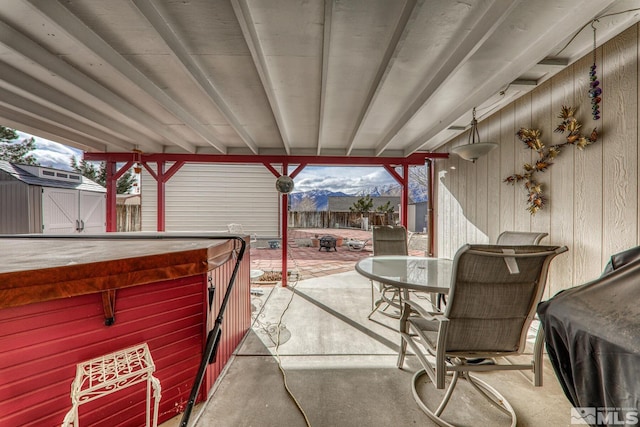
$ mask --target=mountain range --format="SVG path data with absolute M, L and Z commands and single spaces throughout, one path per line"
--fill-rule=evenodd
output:
M 292 193 L 289 195 L 290 205 L 293 210 L 313 210 L 314 205 L 316 211 L 326 211 L 328 208 L 328 197 L 363 197 L 367 195 L 374 197 L 389 196 L 394 197 L 400 197 L 401 193 L 401 187 L 397 184 L 388 184 L 390 185 L 375 186 L 360 190 L 354 193 L 348 194 L 344 192 L 334 192 L 326 190 L 316 190 Z M 409 184 L 410 200 L 414 202 L 423 202 L 427 200 L 427 192 L 425 186 L 410 182 Z M 306 206 L 301 209 L 297 209 L 301 203 Z

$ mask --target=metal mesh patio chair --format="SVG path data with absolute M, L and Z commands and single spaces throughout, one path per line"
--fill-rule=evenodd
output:
M 408 255 L 407 230 L 402 226 L 373 226 L 373 256 L 396 255 Z M 391 317 L 399 318 L 399 314 L 387 312 L 389 308 L 395 309 L 399 312 L 402 299 L 399 288 L 371 281 L 372 310 L 368 317 L 370 318 L 376 311 Z M 376 288 L 380 294 L 378 300 L 375 300 L 375 292 Z
M 239 235 L 245 235 L 249 233 L 246 233 L 242 224 L 235 223 L 231 223 L 227 225 L 228 231 L 229 233 Z M 250 243 L 254 243 L 257 242 L 257 233 L 256 235 L 255 233 L 250 235 Z
M 543 331 L 539 329 L 534 348 L 533 360 L 529 363 L 497 363 L 489 365 L 475 365 L 467 363 L 470 358 L 495 358 L 522 354 L 525 348 L 527 333 L 538 303 L 543 295 L 549 264 L 556 255 L 566 251 L 567 247 L 547 246 L 533 246 L 464 245 L 454 257 L 449 300 L 444 312 L 429 312 L 413 301 L 403 300 L 403 311 L 400 321 L 401 345 L 397 366 L 402 369 L 408 344 L 415 353 L 423 368 L 414 374 L 412 386 L 414 398 L 422 410 L 440 425 L 451 426 L 442 416 L 459 379 L 467 380 L 470 385 L 497 408 L 511 417 L 512 426 L 516 426 L 516 414 L 506 399 L 487 383 L 472 376 L 468 372 L 499 370 L 529 370 L 534 372 L 534 385 L 542 386 L 542 355 Z M 416 386 L 424 373 L 437 389 L 445 389 L 445 378 L 450 374 L 450 382 L 441 402 L 428 404 L 418 393 Z M 452 411 L 473 411 L 474 408 L 461 408 L 457 405 Z M 463 401 L 474 402 L 473 396 Z
M 548 233 L 542 232 L 525 232 L 507 231 L 503 231 L 498 237 L 496 243 L 498 245 L 538 245 L 542 239 L 549 235 Z
M 359 251 L 357 252 L 364 250 L 364 249 L 370 240 L 371 239 L 362 240 L 352 239 L 354 240 L 349 240 L 345 243 L 350 251 Z

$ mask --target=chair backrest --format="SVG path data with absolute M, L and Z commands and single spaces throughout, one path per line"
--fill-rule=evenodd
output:
M 496 243 L 498 245 L 538 245 L 542 239 L 548 235 L 548 233 L 542 232 L 527 232 L 505 231 L 498 236 Z
M 567 250 L 567 247 L 547 246 L 464 245 L 456 254 L 453 263 L 451 287 L 444 315 L 449 319 L 446 347 L 446 352 L 492 352 L 519 353 L 524 350 L 529 326 L 535 314 L 535 310 L 542 297 L 546 281 L 549 263 L 557 255 Z
M 384 255 L 408 255 L 407 230 L 402 226 L 373 226 L 373 256 Z

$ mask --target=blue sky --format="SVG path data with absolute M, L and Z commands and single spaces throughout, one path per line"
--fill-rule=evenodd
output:
M 348 194 L 352 194 L 364 189 L 376 186 L 382 186 L 396 183 L 394 179 L 381 167 L 320 166 L 308 166 L 294 178 L 295 188 L 294 192 L 309 191 L 320 189 L 337 192 L 341 191 Z M 38 149 L 33 152 L 41 165 L 62 169 L 70 169 L 70 157 L 75 156 L 79 161 L 82 157 L 82 151 L 34 135 Z M 31 136 L 31 135 L 18 131 L 20 141 Z M 290 167 L 291 172 L 295 168 Z

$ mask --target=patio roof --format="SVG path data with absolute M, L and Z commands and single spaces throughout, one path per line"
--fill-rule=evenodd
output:
M 464 130 L 471 120 L 470 110 L 477 105 L 480 118 L 528 91 L 593 48 L 593 34 L 588 25 L 593 18 L 631 8 L 638 4 L 627 0 L 444 1 L 388 0 L 346 1 L 251 0 L 162 2 L 158 0 L 86 0 L 80 1 L 10 0 L 0 9 L 0 123 L 88 151 L 125 153 L 138 148 L 146 153 L 223 154 L 404 157 L 416 152 L 433 150 Z M 604 18 L 596 25 L 599 45 L 637 21 L 637 13 L 624 13 Z M 585 24 L 587 28 L 562 49 Z

